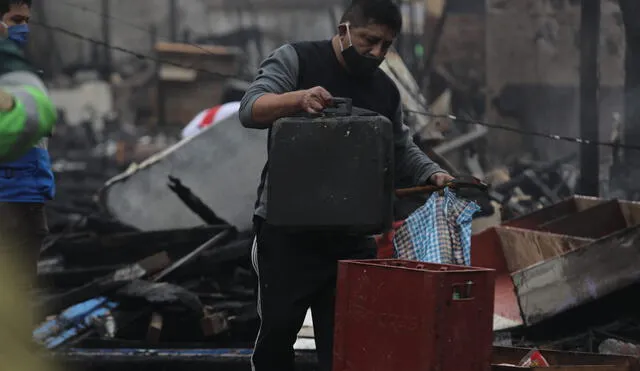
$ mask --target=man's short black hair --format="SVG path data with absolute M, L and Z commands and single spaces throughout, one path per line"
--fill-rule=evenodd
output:
M 11 6 L 20 5 L 27 5 L 30 9 L 32 5 L 32 0 L 0 0 L 0 15 L 3 15 L 9 12 Z
M 361 27 L 370 24 L 378 24 L 388 26 L 395 34 L 399 34 L 402 28 L 402 17 L 400 9 L 394 0 L 352 0 L 341 19 L 341 23 L 349 22 L 355 27 Z

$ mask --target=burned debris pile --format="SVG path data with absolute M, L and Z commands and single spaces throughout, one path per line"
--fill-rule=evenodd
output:
M 176 179 L 172 178 L 168 183 L 199 214 L 215 224 L 203 223 L 201 227 L 156 231 L 143 231 L 117 223 L 112 224 L 108 234 L 105 230 L 97 232 L 86 228 L 64 230 L 45 246 L 39 267 L 39 297 L 37 309 L 43 324 L 34 332 L 35 340 L 52 350 L 60 350 L 70 347 L 90 347 L 117 348 L 133 342 L 148 345 L 190 343 L 206 343 L 208 347 L 249 348 L 257 331 L 256 282 L 250 263 L 252 236 L 250 232 L 240 231 L 224 222 Z

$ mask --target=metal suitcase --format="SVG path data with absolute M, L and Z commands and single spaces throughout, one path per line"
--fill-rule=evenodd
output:
M 392 123 L 385 117 L 371 111 L 353 107 L 350 99 L 334 98 L 335 106 L 318 115 L 305 114 L 281 119 L 274 123 L 270 140 L 267 209 L 267 220 L 269 224 L 299 230 L 326 230 L 362 234 L 381 233 L 391 227 L 394 183 L 393 178 L 394 151 Z

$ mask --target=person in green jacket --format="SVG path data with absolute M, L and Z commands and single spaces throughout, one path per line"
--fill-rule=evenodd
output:
M 10 161 L 23 155 L 42 139 L 51 135 L 57 118 L 56 108 L 47 95 L 44 85 L 35 72 L 24 58 L 20 49 L 11 41 L 7 39 L 0 39 L 0 163 Z
M 48 97 L 44 84 L 24 57 L 22 52 L 15 42 L 7 37 L 6 29 L 0 23 L 0 196 L 19 193 L 28 188 L 27 177 L 10 176 L 6 170 L 18 167 L 11 167 L 31 152 L 50 136 L 57 118 L 56 107 Z M 34 206 L 38 204 L 4 202 L 0 201 L 0 260 L 3 266 L 2 271 L 8 274 L 7 266 L 11 266 L 11 279 L 2 279 L 1 291 L 7 294 L 11 292 L 21 293 L 23 299 L 28 301 L 30 289 L 37 280 L 37 264 L 43 240 L 47 233 L 46 221 L 42 207 L 36 210 Z M 14 306 L 20 313 L 13 317 L 13 325 L 0 321 L 0 332 L 14 340 L 14 345 L 26 347 L 31 338 L 32 322 L 27 327 L 26 322 L 18 324 L 17 318 L 29 318 L 28 305 L 20 307 L 16 302 Z M 5 338 L 0 338 L 0 344 L 5 347 Z M 0 312 L 4 313 L 11 308 L 0 308 Z

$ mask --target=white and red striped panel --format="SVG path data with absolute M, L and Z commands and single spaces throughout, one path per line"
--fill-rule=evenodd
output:
M 230 102 L 224 104 L 215 106 L 211 108 L 202 111 L 191 120 L 184 128 L 182 132 L 182 137 L 185 138 L 190 137 L 195 135 L 207 127 L 238 113 L 240 105 L 240 102 Z

